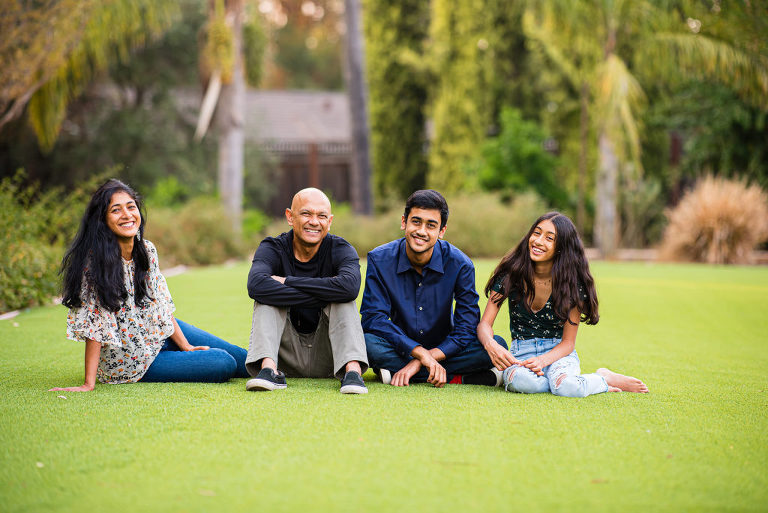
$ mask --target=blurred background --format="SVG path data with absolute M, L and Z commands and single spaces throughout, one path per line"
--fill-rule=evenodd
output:
M 180 0 L 2 0 L 0 8 L 0 312 L 49 301 L 58 288 L 56 271 L 91 192 L 109 176 L 126 181 L 144 196 L 147 208 L 147 235 L 159 248 L 162 265 L 206 265 L 249 256 L 262 237 L 288 229 L 279 217 L 298 188 L 321 187 L 334 201 L 334 232 L 348 239 L 361 254 L 397 236 L 404 199 L 417 188 L 436 188 L 446 196 L 452 209 L 446 238 L 474 257 L 500 257 L 519 240 L 532 221 L 549 208 L 565 212 L 575 221 L 592 256 L 608 258 L 657 258 L 723 263 L 761 263 L 768 232 L 768 8 L 765 1 L 673 0 Z

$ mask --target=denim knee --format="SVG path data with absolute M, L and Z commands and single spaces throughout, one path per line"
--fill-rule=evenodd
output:
M 503 382 L 505 390 L 510 392 L 527 393 L 529 394 L 546 392 L 548 387 L 546 380 L 543 376 L 538 376 L 527 368 L 515 365 L 508 368 L 503 372 Z
M 378 366 L 374 362 L 378 363 L 384 359 L 385 355 L 394 351 L 394 345 L 382 338 L 369 333 L 365 333 L 364 337 L 368 359 L 371 366 Z
M 237 368 L 237 363 L 234 357 L 223 349 L 211 348 L 206 351 L 208 358 L 207 373 L 201 381 L 212 382 L 226 382 L 235 375 Z
M 587 388 L 583 378 L 579 376 L 565 375 L 564 377 L 555 379 L 550 385 L 552 393 L 558 396 L 576 398 L 582 398 L 587 396 Z

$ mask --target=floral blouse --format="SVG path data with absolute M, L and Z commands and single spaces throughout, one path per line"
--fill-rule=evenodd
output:
M 124 281 L 127 297 L 117 312 L 111 312 L 102 308 L 98 301 L 95 290 L 84 276 L 81 296 L 82 306 L 69 310 L 67 321 L 67 338 L 77 341 L 94 340 L 101 344 L 97 377 L 100 382 L 113 384 L 135 382 L 141 379 L 161 349 L 165 340 L 174 333 L 173 320 L 174 304 L 164 278 L 159 269 L 157 251 L 150 241 L 144 240 L 149 259 L 148 282 L 148 298 L 142 306 L 134 305 L 134 282 L 135 262 L 123 260 Z

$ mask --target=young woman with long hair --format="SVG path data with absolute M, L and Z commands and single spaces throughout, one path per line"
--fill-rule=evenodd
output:
M 550 392 L 558 396 L 579 397 L 610 391 L 648 392 L 647 386 L 640 380 L 601 368 L 593 374 L 581 374 L 579 358 L 575 350 L 575 341 L 579 323 L 595 324 L 599 321 L 597 294 L 582 242 L 572 221 L 566 216 L 557 212 L 551 212 L 541 216 L 531 227 L 526 236 L 499 263 L 485 287 L 485 294 L 489 299 L 478 327 L 478 336 L 488 352 L 494 365 L 502 373 L 504 389 L 511 392 L 530 393 Z M 504 301 L 508 303 L 512 341 L 508 352 L 493 341 L 493 324 Z
M 159 268 L 156 247 L 143 237 L 146 219 L 139 196 L 132 188 L 116 179 L 110 179 L 93 194 L 82 218 L 79 229 L 62 262 L 63 286 L 63 304 L 70 308 L 67 320 L 67 338 L 85 342 L 85 377 L 83 386 L 54 388 L 50 391 L 92 391 L 97 379 L 103 383 L 156 382 L 222 382 L 234 377 L 249 377 L 244 366 L 246 350 L 228 343 L 174 317 L 175 306 Z

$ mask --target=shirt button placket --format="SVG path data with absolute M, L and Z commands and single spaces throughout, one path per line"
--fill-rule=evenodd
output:
M 423 310 L 423 306 L 420 306 L 421 301 L 422 281 L 417 282 L 417 288 L 415 292 L 416 304 L 417 304 L 416 321 L 416 326 L 419 331 L 419 335 L 423 335 L 423 331 L 422 327 L 421 316 L 419 315 Z

